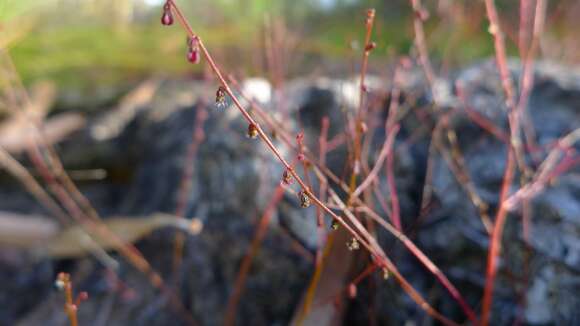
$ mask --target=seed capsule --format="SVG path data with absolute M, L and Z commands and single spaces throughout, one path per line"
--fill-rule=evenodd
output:
M 249 124 L 248 126 L 247 137 L 250 138 L 254 139 L 257 138 L 259 133 L 258 132 L 257 126 L 254 124 Z
M 351 251 L 357 250 L 360 249 L 360 245 L 357 239 L 355 238 L 351 238 L 351 240 L 347 242 L 347 248 Z
M 340 225 L 338 221 L 334 220 L 332 220 L 331 225 L 331 229 L 334 230 L 338 230 L 338 229 Z
M 307 193 L 303 190 L 301 190 L 298 194 L 300 200 L 300 204 L 302 208 L 306 208 L 310 206 L 311 204 L 311 200 Z
M 225 107 L 226 103 L 225 101 L 226 91 L 224 87 L 222 86 L 220 86 L 216 92 L 216 97 L 215 102 L 217 107 L 220 108 Z
M 294 180 L 289 170 L 288 169 L 284 171 L 282 177 L 282 184 L 287 186 L 292 184 Z
M 163 25 L 168 26 L 173 24 L 174 20 L 171 12 L 170 5 L 168 2 L 166 2 L 163 8 L 163 13 L 161 19 L 162 26 Z

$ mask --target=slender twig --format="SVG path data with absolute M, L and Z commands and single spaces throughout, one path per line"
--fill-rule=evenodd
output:
M 59 273 L 55 282 L 57 289 L 64 291 L 65 299 L 64 310 L 68 317 L 71 326 L 78 326 L 78 322 L 77 313 L 80 303 L 88 298 L 87 292 L 80 292 L 76 298 L 74 298 L 72 282 L 70 278 L 70 274 L 62 272 Z
M 516 106 L 513 86 L 507 65 L 506 53 L 503 34 L 499 25 L 499 20 L 494 0 L 485 0 L 486 8 L 488 18 L 490 22 L 490 32 L 493 36 L 497 63 L 506 97 L 506 104 L 509 110 L 508 117 L 510 124 L 510 133 L 512 149 L 508 149 L 507 162 L 500 196 L 499 207 L 495 221 L 489 248 L 486 273 L 486 281 L 482 303 L 481 323 L 485 326 L 489 324 L 497 264 L 497 260 L 501 250 L 501 237 L 508 211 L 505 202 L 508 196 L 508 192 L 514 177 L 515 161 L 524 173 L 529 173 L 523 160 L 522 148 L 519 134 L 520 114 L 519 110 L 526 102 L 529 95 L 521 98 L 520 103 Z M 536 18 L 534 24 L 534 38 L 537 39 L 543 28 L 545 4 L 539 0 L 536 7 L 541 11 L 536 13 Z M 526 57 L 528 62 L 524 69 L 524 74 L 528 74 L 523 80 L 527 85 L 521 89 L 530 88 L 533 82 L 531 75 L 532 65 L 533 56 L 532 48 Z
M 229 85 L 223 76 L 220 70 L 205 46 L 201 38 L 195 35 L 191 27 L 180 10 L 173 1 L 170 1 L 171 7 L 179 22 L 184 28 L 189 36 L 197 39 L 199 48 L 205 59 L 221 84 L 224 88 L 226 93 L 231 97 L 234 104 L 247 122 L 255 126 L 259 137 L 273 154 L 295 179 L 302 188 L 306 195 L 310 197 L 314 203 L 327 213 L 358 240 L 361 246 L 365 248 L 372 253 L 379 265 L 390 270 L 406 292 L 428 313 L 435 318 L 446 324 L 456 324 L 444 317 L 434 310 L 397 270 L 395 266 L 387 257 L 376 241 L 353 215 L 348 213 L 349 211 L 345 209 L 346 217 L 349 223 L 346 222 L 344 218 L 337 215 L 330 209 L 314 194 L 281 154 L 261 127 L 242 105 L 232 91 Z
M 195 156 L 201 143 L 205 140 L 205 135 L 203 127 L 208 115 L 207 111 L 205 107 L 205 103 L 201 103 L 196 107 L 195 125 L 192 134 L 192 139 L 187 149 L 183 171 L 178 192 L 177 204 L 174 215 L 185 218 L 185 216 L 188 200 L 192 186 L 195 161 Z M 174 240 L 174 246 L 173 269 L 175 273 L 181 264 L 185 239 L 185 234 L 181 231 L 177 231 Z
M 365 84 L 365 80 L 370 52 L 374 49 L 375 44 L 370 42 L 375 16 L 375 10 L 372 9 L 367 10 L 367 15 L 365 25 L 366 29 L 363 52 L 362 63 L 360 73 L 359 96 L 359 104 L 356 118 L 354 122 L 353 156 L 352 169 L 349 186 L 349 197 L 354 192 L 356 185 L 356 179 L 360 172 L 361 166 L 361 146 L 363 134 L 364 124 L 366 120 L 366 112 L 364 105 L 365 95 L 367 91 L 367 87 Z
M 428 14 L 426 10 L 422 5 L 420 0 L 410 0 L 412 8 L 414 12 L 414 20 L 415 46 L 416 46 L 423 71 L 432 91 L 434 90 L 435 74 L 432 67 L 431 63 L 429 59 L 428 48 L 426 43 L 426 39 L 424 30 L 423 21 L 427 18 Z M 436 94 L 431 94 L 434 96 Z

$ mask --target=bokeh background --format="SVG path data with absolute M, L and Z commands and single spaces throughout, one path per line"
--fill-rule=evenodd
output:
M 185 43 L 183 33 L 179 28 L 159 29 L 159 12 L 162 4 L 160 0 L 127 1 L 21 0 L 1 0 L 0 5 L 1 38 L 2 46 L 9 49 L 22 79 L 28 84 L 38 79 L 49 79 L 73 93 L 94 94 L 108 93 L 152 74 L 181 75 L 189 76 L 199 72 L 200 67 L 192 67 L 183 60 Z M 273 46 L 284 55 L 284 75 L 295 76 L 314 71 L 320 74 L 332 74 L 354 71 L 358 61 L 353 54 L 362 41 L 364 9 L 372 7 L 377 9 L 377 18 L 375 39 L 379 47 L 373 53 L 373 60 L 383 62 L 385 58 L 410 52 L 413 44 L 412 15 L 408 1 L 304 0 L 287 1 L 249 0 L 183 1 L 182 5 L 194 29 L 203 37 L 227 70 L 250 75 L 268 76 L 267 36 L 278 35 L 279 43 Z M 493 55 L 483 1 L 425 1 L 432 15 L 426 24 L 429 50 L 433 60 L 439 63 L 443 71 Z M 547 30 L 542 39 L 542 54 L 544 58 L 567 63 L 577 63 L 580 59 L 580 47 L 576 31 L 578 27 L 579 4 L 572 0 L 549 1 L 546 26 Z M 508 38 L 510 54 L 517 54 L 519 1 L 498 1 L 498 8 Z
M 186 60 L 186 35 L 179 25 L 161 26 L 162 0 L 0 0 L 0 145 L 49 191 L 31 151 L 29 119 L 37 118 L 72 179 L 112 229 L 120 216 L 129 238 L 164 280 L 173 297 L 162 291 L 122 255 L 112 249 L 103 257 L 85 249 L 63 258 L 55 251 L 38 250 L 55 247 L 78 248 L 78 243 L 56 232 L 80 232 L 74 223 L 47 222 L 51 212 L 26 191 L 7 169 L 0 172 L 0 216 L 8 221 L 41 219 L 18 230 L 32 233 L 30 242 L 0 232 L 0 325 L 61 325 L 68 321 L 62 309 L 62 294 L 52 289 L 57 272 L 66 271 L 72 275 L 76 289 L 90 293 L 78 312 L 82 325 L 186 325 L 190 316 L 203 325 L 222 324 L 240 265 L 283 171 L 261 145 L 245 138 L 247 126 L 233 107 L 215 109 L 213 102 L 218 84 L 204 61 L 194 66 Z M 317 149 L 322 117 L 330 116 L 330 135 L 338 145 L 328 157 L 328 167 L 344 178 L 350 160 L 341 133 L 348 128 L 345 117 L 356 109 L 358 85 L 366 9 L 377 9 L 372 40 L 378 44 L 370 56 L 368 86 L 372 106 L 368 138 L 369 166 L 374 163 L 385 137 L 383 127 L 394 88 L 401 87 L 401 129 L 395 141 L 395 169 L 405 233 L 450 277 L 476 311 L 480 312 L 489 239 L 471 195 L 463 187 L 470 183 L 494 215 L 504 169 L 506 143 L 496 139 L 509 132 L 503 92 L 494 63 L 494 48 L 483 1 L 423 0 L 430 17 L 424 22 L 428 51 L 443 95 L 437 104 L 418 62 L 410 0 L 175 0 L 225 73 L 236 75 L 243 88 L 256 97 L 292 135 L 302 130 L 310 147 Z M 507 242 L 494 296 L 492 324 L 578 325 L 580 321 L 580 205 L 578 144 L 566 153 L 569 165 L 531 207 L 533 237 L 529 241 L 520 218 L 509 219 L 505 230 Z M 314 269 L 313 258 L 319 248 L 314 209 L 302 210 L 293 191 L 282 194 L 252 268 L 236 314 L 239 325 L 281 325 L 294 321 Z M 537 148 L 526 153 L 530 166 L 537 170 L 556 140 L 580 127 L 580 36 L 580 0 L 548 0 L 545 28 L 539 43 L 536 79 L 528 107 Z M 359 287 L 357 297 L 336 308 L 343 324 L 436 325 L 394 282 L 375 273 Z M 468 323 L 463 312 L 440 285 L 393 236 L 380 229 L 376 237 L 412 285 L 442 313 L 457 322 Z M 520 1 L 498 0 L 497 4 L 516 88 L 520 87 Z M 160 213 L 174 214 L 181 203 L 184 217 L 199 219 L 204 231 L 185 238 L 182 265 L 174 269 L 174 230 L 165 228 L 184 226 Z M 343 253 L 328 263 L 352 279 L 369 265 L 369 256 L 351 254 L 341 246 Z M 342 282 L 323 295 L 345 299 Z M 449 133 L 435 137 L 443 116 L 449 119 Z M 405 62 L 400 86 L 392 74 L 398 62 Z M 496 134 L 472 121 L 472 112 L 489 123 Z M 433 189 L 432 202 L 423 207 L 423 190 Z M 457 178 L 452 168 L 454 163 L 473 180 Z M 292 157 L 294 150 L 276 139 L 285 156 Z M 388 214 L 377 198 L 370 201 L 382 215 Z M 389 195 L 384 174 L 380 174 L 380 191 Z M 184 179 L 191 180 L 189 192 L 180 196 Z M 50 159 L 51 152 L 40 145 L 38 155 Z M 5 169 L 10 161 L 1 151 L 0 162 Z M 465 86 L 465 99 L 458 93 L 457 84 Z M 22 108 L 32 110 L 30 117 L 19 113 Z M 47 232 L 51 238 L 39 242 Z M 332 305 L 328 299 L 318 306 Z M 277 130 L 267 130 L 274 138 Z

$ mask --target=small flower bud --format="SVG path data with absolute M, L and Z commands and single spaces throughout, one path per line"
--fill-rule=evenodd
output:
M 302 144 L 304 138 L 304 134 L 301 132 L 297 134 L 296 139 L 298 143 L 298 144 Z
M 358 124 L 358 126 L 359 132 L 363 134 L 364 134 L 368 131 L 368 127 L 366 123 L 362 121 Z
M 376 48 L 376 43 L 374 42 L 370 42 L 370 43 L 366 45 L 365 50 L 366 51 L 368 52 L 371 51 Z
M 297 160 L 301 162 L 304 162 L 305 160 L 306 159 L 304 154 L 303 153 L 299 153 L 297 156 Z
M 311 200 L 308 194 L 303 190 L 301 190 L 298 194 L 298 196 L 300 200 L 300 204 L 302 208 L 306 208 L 310 206 L 311 204 Z
M 355 238 L 351 238 L 347 243 L 347 248 L 351 251 L 357 250 L 360 249 L 360 245 L 357 239 Z
M 81 291 L 77 296 L 77 297 L 75 301 L 75 305 L 79 306 L 81 302 L 87 300 L 88 298 L 88 293 L 85 291 Z
M 416 16 L 420 19 L 420 20 L 425 21 L 429 18 L 429 14 L 428 10 L 423 7 L 422 7 L 415 11 Z
M 348 292 L 348 296 L 350 299 L 354 299 L 357 295 L 357 288 L 355 284 L 354 283 L 350 283 L 347 290 Z
M 170 6 L 169 2 L 166 2 L 163 8 L 163 13 L 161 19 L 161 20 L 162 25 L 168 26 L 173 24 L 174 20 L 172 15 Z
M 258 134 L 258 129 L 256 125 L 252 123 L 248 125 L 247 137 L 253 139 L 257 138 L 259 133 Z
M 199 63 L 201 58 L 200 56 L 199 49 L 196 47 L 189 47 L 188 50 L 187 55 L 187 59 L 190 63 L 197 64 Z

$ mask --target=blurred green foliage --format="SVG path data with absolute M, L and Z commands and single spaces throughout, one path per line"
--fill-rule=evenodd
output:
M 185 39 L 183 31 L 177 26 L 165 28 L 159 24 L 162 0 L 84 0 L 0 0 L 0 40 L 8 38 L 7 46 L 25 83 L 47 78 L 54 80 L 62 87 L 90 88 L 134 81 L 158 73 L 183 75 L 200 72 L 200 66 L 191 67 L 184 59 Z M 412 15 L 407 0 L 359 0 L 208 0 L 176 1 L 184 10 L 193 27 L 230 71 L 264 74 L 264 24 L 267 19 L 282 20 L 286 28 L 286 37 L 295 39 L 299 56 L 291 57 L 293 61 L 291 74 L 300 74 L 308 71 L 319 60 L 330 60 L 349 65 L 352 58 L 351 41 L 360 41 L 364 32 L 364 10 L 374 6 L 377 10 L 377 20 L 374 38 L 379 46 L 372 56 L 375 60 L 395 54 L 408 54 L 413 44 Z M 478 1 L 449 0 L 445 1 L 425 1 L 430 7 L 431 17 L 426 23 L 429 49 L 434 60 L 450 68 L 493 54 L 493 46 L 488 33 L 482 4 Z M 499 1 L 504 17 L 517 17 L 517 1 Z M 441 2 L 453 5 L 447 12 L 441 8 Z

